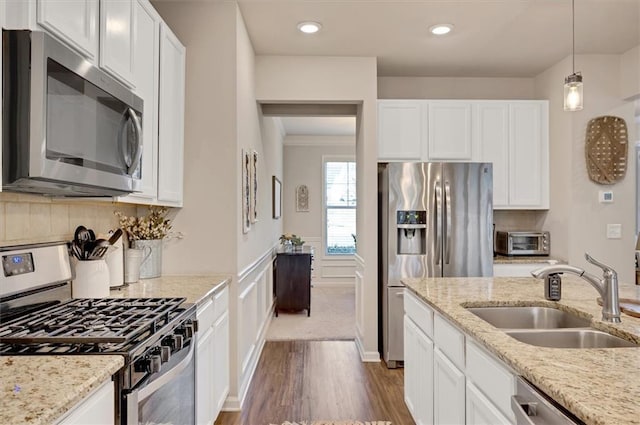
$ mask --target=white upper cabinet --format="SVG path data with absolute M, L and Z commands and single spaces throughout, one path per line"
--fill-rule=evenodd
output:
M 476 103 L 474 107 L 474 142 L 479 152 L 478 161 L 493 162 L 494 202 L 493 209 L 549 209 L 548 128 L 548 101 L 484 101 Z
M 99 5 L 98 0 L 37 0 L 37 23 L 42 27 L 55 35 L 91 61 L 96 62 L 98 51 L 98 27 Z
M 136 94 L 142 98 L 144 103 L 142 126 L 143 143 L 142 160 L 142 191 L 128 196 L 119 198 L 119 201 L 145 204 L 154 203 L 157 197 L 158 159 L 158 106 L 159 62 L 159 29 L 161 19 L 148 0 L 134 0 L 135 32 L 135 37 L 134 51 L 136 52 L 134 64 L 134 82 Z
M 481 152 L 480 161 L 493 163 L 493 208 L 509 207 L 509 126 L 509 105 L 503 102 L 480 102 L 475 105 L 474 116 L 474 139 Z
M 129 86 L 134 86 L 134 54 L 136 38 L 136 21 L 135 16 L 137 0 L 111 0 L 100 2 L 100 66 L 122 82 Z
M 544 101 L 532 102 L 510 103 L 510 123 L 509 183 L 509 207 L 532 209 L 549 209 L 548 130 L 548 103 Z
M 426 131 L 422 126 L 427 124 L 423 121 L 422 110 L 422 103 L 417 101 L 391 101 L 378 101 L 378 157 L 382 160 L 392 160 L 420 161 L 422 156 L 423 135 Z
M 160 71 L 159 116 L 158 199 L 159 203 L 172 206 L 182 206 L 183 194 L 183 163 L 184 129 L 185 68 L 185 48 L 167 26 L 162 22 L 160 30 Z
M 463 101 L 428 101 L 428 148 L 426 154 L 426 160 L 430 161 L 447 160 L 453 160 L 468 161 L 472 160 L 472 138 L 471 115 L 471 103 Z
M 549 209 L 548 101 L 544 100 L 378 100 L 378 127 L 379 161 L 457 161 L 492 162 L 493 166 L 493 209 Z

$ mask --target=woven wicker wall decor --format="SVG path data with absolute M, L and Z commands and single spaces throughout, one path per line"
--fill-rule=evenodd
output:
M 607 185 L 613 184 L 625 177 L 627 165 L 628 139 L 627 125 L 623 118 L 612 116 L 602 116 L 590 120 L 587 126 L 585 145 L 586 163 L 588 174 L 591 180 L 597 183 Z

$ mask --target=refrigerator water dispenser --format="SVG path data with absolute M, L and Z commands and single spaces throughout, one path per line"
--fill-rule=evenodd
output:
M 397 211 L 397 236 L 398 246 L 397 255 L 426 255 L 426 211 L 413 211 Z

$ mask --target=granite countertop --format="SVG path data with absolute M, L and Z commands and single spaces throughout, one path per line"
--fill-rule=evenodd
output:
M 24 424 L 33 425 L 54 423 L 90 393 L 107 380 L 124 365 L 124 357 L 115 355 L 81 356 L 50 356 L 0 356 L 0 395 L 1 401 L 0 424 Z
M 548 256 L 512 256 L 496 255 L 493 260 L 494 264 L 520 264 L 543 263 L 554 264 L 563 263 L 567 262 L 554 257 Z
M 33 425 L 54 423 L 96 388 L 120 369 L 124 364 L 123 356 L 99 355 L 78 355 L 60 356 L 0 356 L 0 424 L 24 424 Z M 197 303 L 231 281 L 230 277 L 222 275 L 201 275 L 199 276 L 164 276 L 152 279 L 146 279 L 119 289 L 111 290 L 111 297 L 131 298 L 136 297 L 148 298 L 157 297 L 186 297 L 187 303 Z
M 547 348 L 530 345 L 517 341 L 465 309 L 472 306 L 527 305 L 549 306 L 576 313 L 591 318 L 592 326 L 640 344 L 640 319 L 623 314 L 621 324 L 614 324 L 601 321 L 601 307 L 596 303 L 597 293 L 588 283 L 579 278 L 564 274 L 563 278 L 562 299 L 558 302 L 545 301 L 542 281 L 534 278 L 447 278 L 403 279 L 409 289 L 506 363 L 518 374 L 523 376 L 586 423 L 590 424 L 640 424 L 640 403 L 637 398 L 640 393 L 640 348 L 578 349 Z M 640 287 L 623 285 L 620 289 L 620 298 L 640 298 Z
M 191 276 L 186 275 L 182 276 L 165 276 L 149 279 L 143 279 L 138 282 L 130 284 L 118 289 L 112 289 L 110 292 L 110 297 L 135 298 L 171 297 L 186 297 L 186 303 L 198 303 L 223 285 L 228 284 L 231 280 L 230 276 L 224 275 L 195 275 Z

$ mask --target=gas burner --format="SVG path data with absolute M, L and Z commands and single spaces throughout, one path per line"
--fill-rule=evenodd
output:
M 153 334 L 167 324 L 183 310 L 179 308 L 186 298 L 122 299 L 74 299 L 21 317 L 0 325 L 0 343 L 23 345 L 56 343 L 61 344 L 81 344 L 134 343 L 139 339 Z

